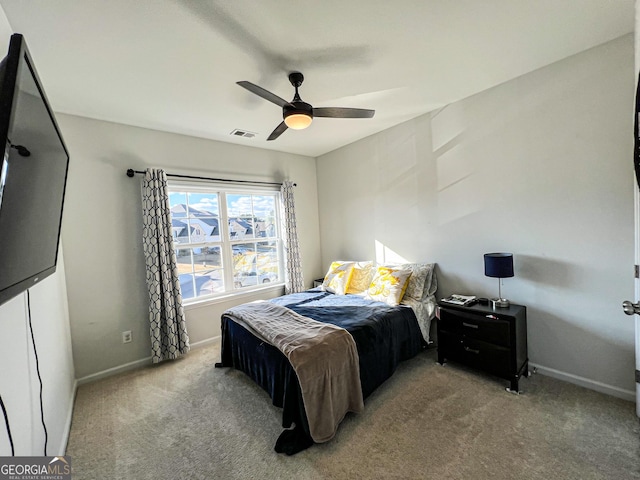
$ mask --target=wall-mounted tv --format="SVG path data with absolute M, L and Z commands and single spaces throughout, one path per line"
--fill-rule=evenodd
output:
M 54 272 L 56 268 L 60 232 L 69 158 L 68 152 L 23 37 L 20 33 L 11 36 L 8 54 L 0 64 L 0 145 L 3 149 L 0 167 L 0 304 L 4 303 Z

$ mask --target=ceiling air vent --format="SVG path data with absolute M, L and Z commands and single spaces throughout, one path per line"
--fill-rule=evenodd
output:
M 235 136 L 248 138 L 252 138 L 256 136 L 257 135 L 256 133 L 238 129 L 234 129 L 230 134 L 230 135 Z

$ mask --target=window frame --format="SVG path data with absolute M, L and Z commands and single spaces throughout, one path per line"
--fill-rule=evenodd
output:
M 189 193 L 218 195 L 218 213 L 219 241 L 192 242 L 190 237 L 188 243 L 176 243 L 173 235 L 173 250 L 214 247 L 220 247 L 222 275 L 224 287 L 224 291 L 203 295 L 197 295 L 183 300 L 183 305 L 187 306 L 205 302 L 209 302 L 268 289 L 284 287 L 284 253 L 282 221 L 281 194 L 278 186 L 229 184 L 211 181 L 176 181 L 169 179 L 168 184 L 169 193 Z M 258 196 L 273 195 L 275 199 L 275 237 L 255 237 L 255 225 L 253 225 L 253 238 L 232 239 L 230 232 L 227 198 L 228 194 Z M 235 280 L 233 258 L 233 245 L 264 242 L 276 242 L 278 270 L 278 276 L 276 280 L 267 284 L 260 284 L 237 287 Z M 254 207 L 252 200 L 252 215 Z M 192 273 L 194 263 L 192 258 Z

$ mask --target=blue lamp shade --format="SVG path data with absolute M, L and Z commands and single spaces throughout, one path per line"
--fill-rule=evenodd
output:
M 514 276 L 513 263 L 513 255 L 510 253 L 488 253 L 484 255 L 485 276 L 499 278 L 506 278 Z

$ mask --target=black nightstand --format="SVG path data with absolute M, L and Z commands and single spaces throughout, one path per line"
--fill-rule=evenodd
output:
M 438 362 L 443 365 L 446 358 L 480 369 L 510 381 L 510 390 L 517 393 L 520 376 L 528 377 L 526 306 L 512 304 L 507 308 L 496 308 L 476 304 L 472 306 L 464 307 L 440 303 L 439 308 L 439 319 L 437 323 L 438 345 Z
M 313 288 L 315 288 L 321 286 L 323 284 L 324 278 L 318 278 L 320 279 L 315 279 L 313 282 Z

